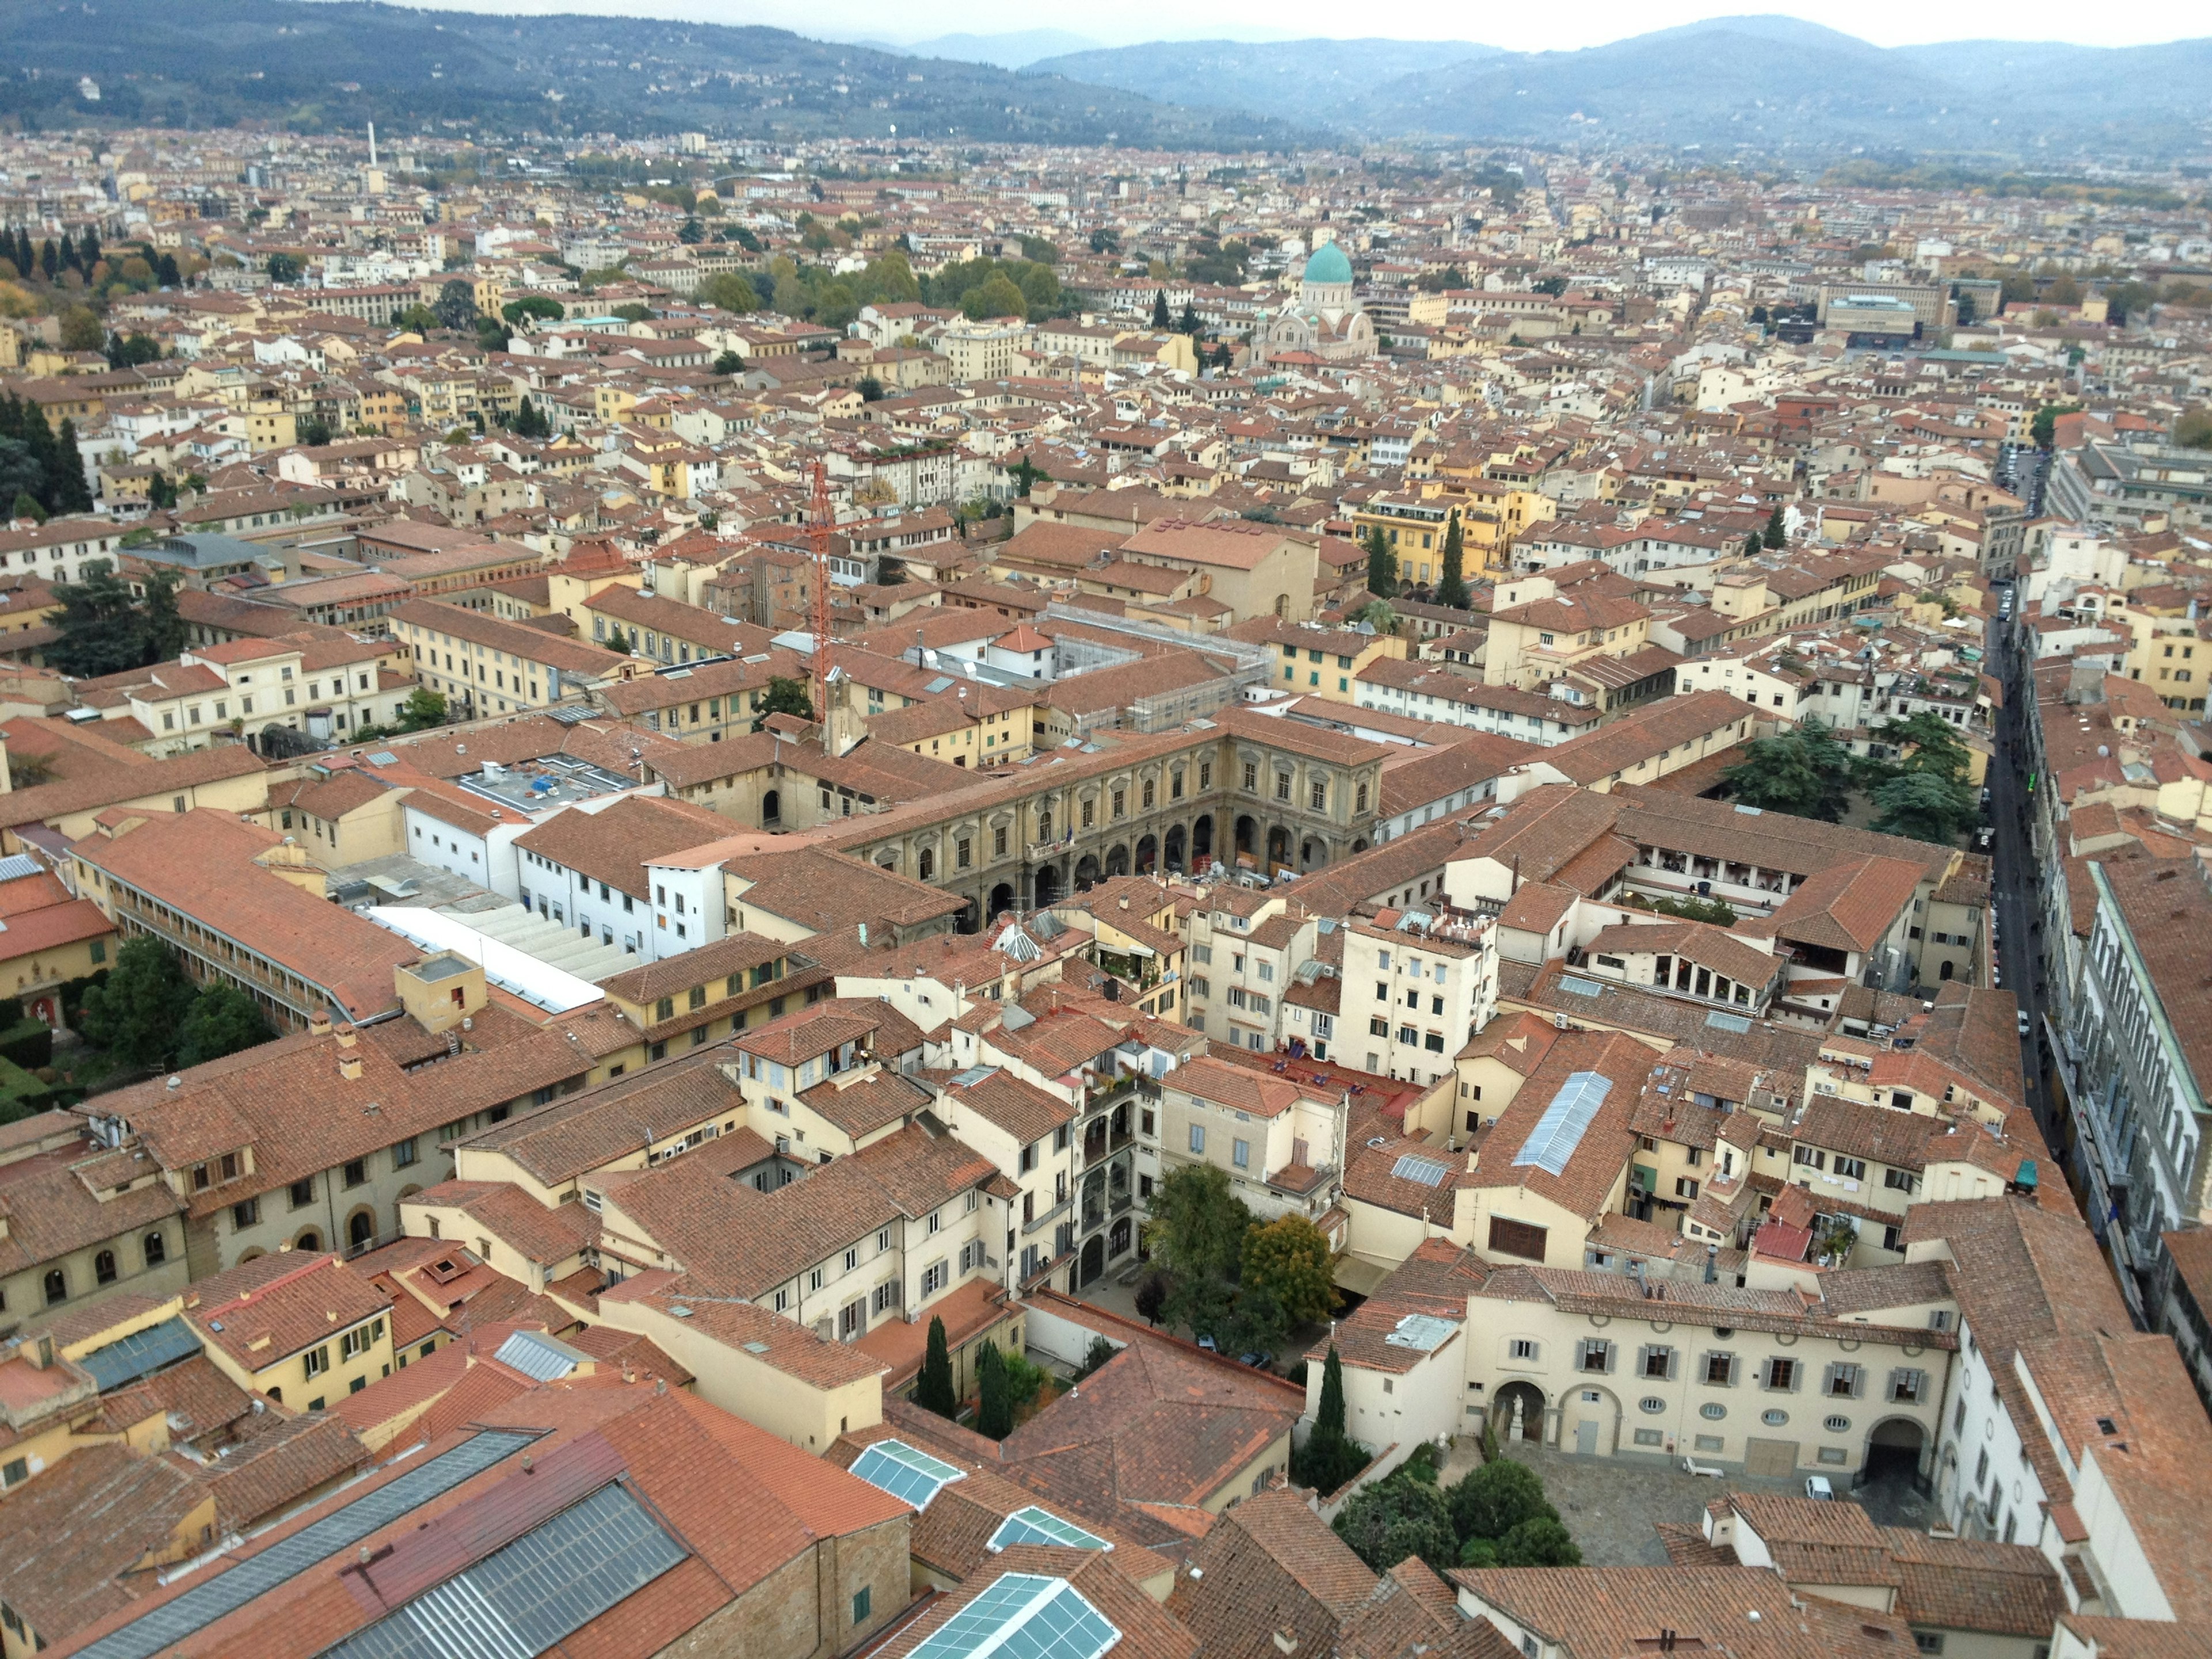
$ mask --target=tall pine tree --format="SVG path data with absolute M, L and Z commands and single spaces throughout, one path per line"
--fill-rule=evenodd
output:
M 1783 548 L 1786 540 L 1786 523 L 1782 507 L 1777 506 L 1772 511 L 1764 533 L 1764 543 L 1766 549 L 1774 550 Z
M 1452 609 L 1466 609 L 1468 599 L 1468 592 L 1463 572 L 1463 540 L 1461 519 L 1455 509 L 1449 518 L 1443 550 L 1442 574 L 1436 594 L 1435 603 Z
M 1152 313 L 1152 326 L 1156 331 L 1165 332 L 1171 328 L 1170 316 L 1164 289 L 1156 289 L 1155 302 Z
M 82 234 L 79 245 L 79 254 L 82 268 L 89 280 L 93 270 L 101 257 L 101 249 L 94 229 L 88 226 Z

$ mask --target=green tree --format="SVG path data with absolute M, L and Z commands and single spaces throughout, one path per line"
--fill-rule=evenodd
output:
M 405 307 L 396 318 L 394 325 L 403 331 L 425 334 L 440 325 L 437 314 L 429 308 L 418 302 Z
M 43 524 L 49 515 L 37 498 L 27 490 L 19 490 L 15 497 L 10 511 L 11 516 L 16 520 L 29 519 Z M 53 654 L 50 649 L 47 654 L 50 659 L 53 659 Z
M 229 983 L 218 981 L 202 988 L 177 1030 L 177 1064 L 186 1068 L 268 1042 L 274 1036 L 258 1005 L 246 993 Z
M 157 283 L 164 289 L 181 288 L 184 283 L 173 254 L 165 252 L 161 254 L 155 265 Z
M 1088 240 L 1091 249 L 1095 253 L 1118 254 L 1121 250 L 1121 240 L 1118 231 L 1109 228 L 1100 228 L 1091 232 Z
M 85 305 L 67 306 L 58 316 L 59 342 L 64 349 L 72 352 L 91 352 L 102 350 L 106 339 L 106 330 L 98 314 Z
M 1378 598 L 1370 599 L 1351 614 L 1349 620 L 1356 623 L 1367 625 L 1376 635 L 1394 635 L 1401 619 L 1390 600 Z
M 714 274 L 702 280 L 694 297 L 725 311 L 741 314 L 757 310 L 760 303 L 754 285 L 741 273 L 732 271 Z
M 43 515 L 38 499 L 46 485 L 45 467 L 28 444 L 14 437 L 0 437 L 0 499 L 12 501 L 28 501 Z M 14 517 L 26 516 L 19 505 L 15 510 Z
M 2035 447 L 2046 451 L 2051 449 L 2055 442 L 2056 421 L 2060 416 L 2079 412 L 2082 406 L 2077 403 L 2060 404 L 2046 404 L 2039 409 L 2031 423 L 2031 441 Z
M 1012 1429 L 1012 1408 L 1008 1380 L 1003 1359 L 995 1344 L 987 1339 L 980 1346 L 977 1362 L 979 1403 L 975 1425 L 976 1431 L 994 1440 L 1003 1440 Z
M 882 400 L 885 395 L 885 389 L 881 381 L 872 374 L 861 377 L 855 387 L 865 402 L 871 403 Z
M 139 936 L 122 944 L 106 983 L 85 992 L 81 1026 L 87 1039 L 133 1067 L 152 1068 L 165 1065 L 175 1050 L 181 1027 L 199 994 L 167 946 L 154 936 Z
M 1171 325 L 1170 311 L 1164 289 L 1156 289 L 1155 299 L 1152 319 L 1152 327 L 1155 332 L 1165 332 L 1170 331 Z
M 1899 772 L 1929 773 L 1953 782 L 1963 781 L 1971 766 L 1971 752 L 1951 723 L 1930 711 L 1923 710 L 1904 720 L 1889 721 L 1876 728 L 1875 735 L 1885 743 L 1898 746 L 1902 754 L 1893 770 Z
M 1880 811 L 1871 827 L 1878 832 L 1942 844 L 1954 842 L 1960 828 L 1972 819 L 1977 810 L 1974 794 L 1968 787 L 1931 771 L 1904 771 L 1874 790 L 1871 801 Z
M 1500 1539 L 1524 1522 L 1533 1519 L 1557 1517 L 1557 1511 L 1546 1498 L 1540 1480 L 1529 1467 L 1503 1457 L 1482 1464 L 1446 1490 L 1452 1523 L 1460 1537 Z
M 1023 258 L 1030 262 L 1050 265 L 1058 264 L 1061 255 L 1056 245 L 1043 238 L 1030 234 L 1024 234 L 1018 239 Z
M 1441 1572 L 1458 1564 L 1459 1546 L 1443 1496 L 1434 1486 L 1401 1474 L 1364 1488 L 1354 1495 L 1334 1522 L 1334 1530 L 1371 1570 L 1382 1574 L 1414 1555 Z
M 520 326 L 531 320 L 556 320 L 565 317 L 565 308 L 562 302 L 547 295 L 529 295 L 506 302 L 501 308 L 501 317 L 509 324 Z
M 1848 798 L 1850 758 L 1816 720 L 1808 720 L 1799 730 L 1754 739 L 1747 746 L 1744 759 L 1722 772 L 1733 799 L 1742 805 L 1831 823 L 1839 822 Z
M 129 586 L 105 562 L 95 561 L 86 568 L 77 584 L 57 584 L 53 592 L 64 608 L 54 622 L 59 636 L 45 648 L 46 660 L 72 678 L 89 678 L 143 666 L 149 661 L 143 627 Z
M 297 422 L 296 434 L 298 444 L 306 447 L 319 447 L 331 443 L 333 435 L 327 422 L 319 417 L 310 416 Z
M 805 680 L 779 676 L 772 676 L 751 728 L 756 732 L 762 730 L 768 717 L 778 714 L 796 715 L 802 720 L 811 720 L 815 716 L 808 683 Z
M 466 331 L 474 327 L 477 314 L 473 283 L 457 278 L 444 283 L 431 308 L 440 325 L 455 331 Z
M 2177 420 L 2173 431 L 2173 442 L 2179 447 L 2212 449 L 2212 409 L 2200 406 L 2187 410 Z
M 705 238 L 705 229 L 700 219 L 695 216 L 690 216 L 684 221 L 678 233 L 679 241 L 687 245 L 695 245 L 703 241 Z
M 1396 597 L 1398 591 L 1398 561 L 1383 530 L 1378 526 L 1370 528 L 1366 540 L 1367 564 L 1366 589 L 1377 599 L 1389 599 Z
M 1778 505 L 1772 510 L 1764 532 L 1764 546 L 1769 550 L 1778 550 L 1784 546 L 1787 538 L 1785 517 L 1783 508 Z
M 445 695 L 419 686 L 409 696 L 399 709 L 402 730 L 416 731 L 443 725 L 447 716 L 448 704 Z
M 134 332 L 126 337 L 119 334 L 110 335 L 106 352 L 112 366 L 118 369 L 134 367 L 159 360 L 162 355 L 160 344 L 143 332 Z
M 744 369 L 744 359 L 733 350 L 726 349 L 718 355 L 713 365 L 714 373 L 720 375 L 733 376 L 742 374 Z
M 963 313 L 974 321 L 1001 317 L 1026 318 L 1028 303 L 1020 289 L 1002 272 L 994 272 L 987 281 L 964 294 L 961 302 Z
M 266 272 L 271 283 L 282 285 L 297 283 L 304 273 L 304 267 L 298 257 L 279 252 L 270 256 L 266 263 Z
M 72 419 L 64 418 L 53 441 L 53 453 L 47 465 L 48 486 L 46 501 L 50 511 L 58 514 L 89 513 L 93 507 L 93 500 L 78 445 L 76 428 Z
M 956 1395 L 945 1329 L 941 1317 L 933 1316 L 928 1329 L 925 1358 L 914 1398 L 916 1404 L 948 1419 L 957 1417 L 959 1403 Z
M 1571 1567 L 1583 1565 L 1580 1552 L 1563 1522 L 1555 1516 L 1525 1520 L 1497 1541 L 1497 1559 L 1500 1567 Z
M 1462 530 L 1459 514 L 1455 508 L 1449 517 L 1442 553 L 1442 574 L 1434 599 L 1437 605 L 1455 609 L 1467 609 L 1469 595 L 1463 573 L 1464 555 Z
M 1184 1164 L 1157 1182 L 1151 1206 L 1150 1238 L 1153 1256 L 1182 1282 L 1201 1279 L 1221 1283 L 1233 1282 L 1241 1267 L 1243 1243 L 1254 1221 L 1249 1207 L 1235 1195 L 1226 1170 L 1209 1164 Z
M 1763 541 L 1759 533 L 1754 531 L 1747 536 L 1742 552 L 1746 557 L 1754 557 L 1763 550 Z
M 1293 1449 L 1291 1478 L 1297 1484 L 1326 1494 L 1334 1492 L 1367 1465 L 1370 1455 L 1366 1449 L 1348 1437 L 1345 1426 L 1346 1412 L 1340 1356 L 1332 1343 L 1324 1363 L 1322 1390 L 1314 1427 L 1303 1445 Z
M 1241 1244 L 1241 1279 L 1248 1291 L 1258 1286 L 1269 1291 L 1290 1324 L 1309 1324 L 1327 1319 L 1338 1302 L 1331 1270 L 1331 1255 L 1326 1237 L 1306 1217 L 1289 1212 L 1272 1222 L 1249 1229 Z
M 141 632 L 141 649 L 148 663 L 168 662 L 176 659 L 185 647 L 188 635 L 187 625 L 180 615 L 177 601 L 178 577 L 165 568 L 156 568 L 145 580 L 145 598 L 137 620 Z

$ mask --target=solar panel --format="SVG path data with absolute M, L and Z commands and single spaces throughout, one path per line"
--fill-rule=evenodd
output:
M 526 1447 L 537 1437 L 533 1432 L 485 1430 L 462 1444 L 410 1470 L 278 1542 L 222 1571 L 82 1649 L 83 1659 L 149 1659 L 368 1536 Z
M 1610 1090 L 1611 1079 L 1593 1072 L 1577 1072 L 1563 1084 L 1512 1160 L 1514 1167 L 1534 1166 L 1553 1176 L 1561 1175 Z
M 988 1547 L 994 1552 L 1016 1544 L 1041 1544 L 1091 1550 L 1111 1550 L 1111 1543 L 1041 1508 L 1030 1505 L 1008 1515 L 988 1542 Z
M 1413 1181 L 1431 1187 L 1440 1186 L 1449 1172 L 1449 1166 L 1438 1161 L 1413 1154 L 1400 1157 L 1394 1166 L 1393 1173 L 1395 1177 Z
M 79 1363 L 90 1373 L 102 1393 L 155 1373 L 202 1350 L 201 1340 L 180 1316 L 136 1332 L 83 1356 Z
M 480 1561 L 326 1650 L 321 1659 L 534 1659 L 686 1559 L 688 1552 L 656 1523 L 623 1486 L 611 1482 Z
M 920 1510 L 925 1510 L 943 1486 L 963 1477 L 965 1472 L 895 1439 L 887 1439 L 871 1443 L 854 1462 L 848 1472 Z
M 1120 1639 L 1121 1632 L 1064 1579 L 1009 1572 L 998 1579 L 914 1650 L 910 1659 L 1097 1659 Z

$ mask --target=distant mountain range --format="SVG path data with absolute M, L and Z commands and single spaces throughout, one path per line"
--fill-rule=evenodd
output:
M 1794 18 L 1761 15 L 1717 19 L 1572 52 L 1510 53 L 1462 43 L 1305 40 L 1265 46 L 1214 42 L 1086 52 L 1036 61 L 1031 69 L 1196 106 L 1225 106 L 1373 136 L 1420 136 L 1558 143 L 1583 139 L 1832 150 L 1858 147 L 2065 157 L 2079 148 L 2184 151 L 2212 143 L 2204 88 L 2212 82 L 2212 39 L 2119 49 L 1988 41 L 1887 50 Z
M 1133 93 L 969 62 L 813 40 L 784 30 L 590 15 L 502 16 L 338 0 L 85 0 L 74 4 L 0 0 L 0 112 L 47 127 L 94 122 L 206 125 L 252 119 L 305 131 L 357 130 L 374 118 L 392 136 L 428 125 L 443 136 L 612 131 L 623 135 L 696 128 L 732 136 L 902 136 L 1236 149 L 1286 145 L 1315 136 L 1238 108 L 1184 109 Z M 95 83 L 96 101 L 80 90 L 82 76 Z
M 1073 81 L 1116 88 L 1188 106 L 1273 112 L 1297 125 L 1364 125 L 1377 90 L 1401 78 L 1443 66 L 1505 57 L 1498 48 L 1462 42 L 1409 42 L 1376 39 L 1346 40 L 1312 39 L 1277 43 L 1249 44 L 1223 40 L 1154 43 L 1120 48 L 1103 48 L 1040 58 L 1030 64 L 1036 72 L 1057 74 Z
M 1370 137 L 1521 143 L 1644 142 L 1816 158 L 1858 149 L 1882 157 L 2015 157 L 2046 169 L 2091 153 L 2183 154 L 2212 148 L 2212 39 L 2118 49 L 1981 41 L 1886 50 L 1829 29 L 1775 15 L 1718 19 L 1573 52 L 1512 53 L 1472 43 L 1387 40 L 1181 41 L 1108 49 L 1049 27 L 1008 35 L 948 35 L 905 49 L 818 41 L 785 30 L 591 15 L 502 16 L 338 0 L 0 0 L 0 113 L 46 127 L 97 122 L 203 125 L 254 119 L 304 131 L 358 128 L 373 118 L 392 133 L 641 133 L 695 128 L 732 137 L 900 137 L 1243 150 Z

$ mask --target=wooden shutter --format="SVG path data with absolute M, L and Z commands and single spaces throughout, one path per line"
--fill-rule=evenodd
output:
M 1492 1254 L 1500 1254 L 1540 1261 L 1545 1258 L 1547 1237 L 1547 1228 L 1494 1216 L 1490 1220 L 1488 1249 Z

